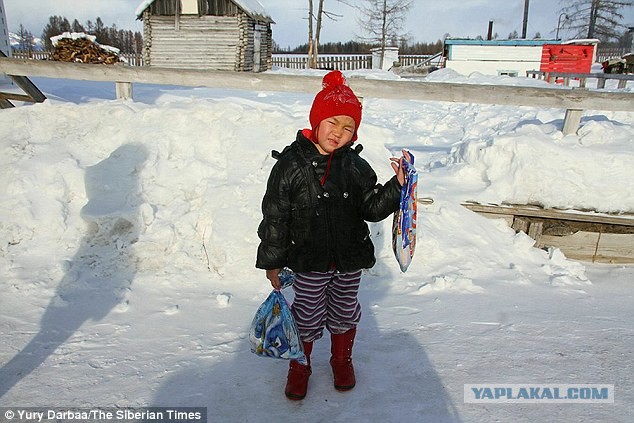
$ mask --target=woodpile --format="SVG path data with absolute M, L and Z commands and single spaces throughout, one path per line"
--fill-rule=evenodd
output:
M 57 42 L 50 57 L 53 61 L 72 62 L 98 64 L 114 64 L 120 61 L 119 55 L 113 51 L 104 48 L 95 42 L 87 38 L 79 38 L 75 39 L 69 38 L 60 38 Z

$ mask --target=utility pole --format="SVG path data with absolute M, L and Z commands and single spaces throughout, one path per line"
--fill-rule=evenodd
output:
M 594 38 L 596 22 L 599 8 L 599 1 L 597 0 L 592 0 L 590 15 L 590 19 L 588 29 L 588 33 L 587 38 Z
M 521 38 L 526 40 L 527 30 L 528 17 L 529 7 L 529 0 L 525 0 L 524 5 L 524 14 L 523 21 L 522 34 Z

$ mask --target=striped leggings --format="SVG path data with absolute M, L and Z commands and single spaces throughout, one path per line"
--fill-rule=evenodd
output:
M 302 341 L 311 342 L 322 337 L 324 328 L 333 334 L 341 334 L 357 326 L 361 316 L 361 310 L 357 296 L 362 272 L 360 270 L 352 273 L 340 273 L 336 271 L 297 273 L 293 286 L 295 297 L 291 308 L 299 330 Z

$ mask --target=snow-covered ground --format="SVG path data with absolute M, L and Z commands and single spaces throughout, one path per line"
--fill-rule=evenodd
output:
M 0 111 L 0 334 L 0 406 L 134 407 L 157 406 L 207 406 L 210 421 L 478 421 L 579 421 L 628 422 L 634 414 L 634 347 L 633 266 L 583 264 L 566 259 L 561 252 L 535 249 L 529 236 L 516 234 L 501 221 L 482 218 L 459 205 L 465 201 L 533 203 L 559 207 L 592 208 L 601 211 L 634 211 L 634 113 L 586 111 L 578 135 L 562 136 L 564 110 L 365 98 L 359 143 L 382 181 L 392 176 L 388 158 L 406 148 L 416 154 L 420 196 L 432 197 L 435 203 L 419 207 L 418 246 L 408 273 L 401 273 L 390 249 L 390 221 L 370 225 L 379 263 L 365 274 L 360 296 L 364 312 L 354 353 L 358 385 L 347 394 L 334 391 L 328 364 L 330 342 L 325 338 L 316 344 L 309 393 L 303 402 L 290 402 L 283 396 L 287 362 L 257 357 L 249 351 L 247 333 L 253 314 L 272 289 L 262 271 L 254 268 L 261 199 L 272 164 L 271 149 L 282 149 L 306 123 L 313 95 L 144 85 L 134 85 L 134 101 L 114 100 L 114 84 L 34 78 L 49 99 L 44 103 Z M 615 403 L 581 404 L 464 404 L 464 384 L 614 384 Z M 446 70 L 432 73 L 427 80 L 481 83 L 546 84 L 520 78 L 460 77 Z

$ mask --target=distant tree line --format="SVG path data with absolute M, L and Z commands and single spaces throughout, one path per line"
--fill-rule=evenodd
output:
M 376 44 L 360 42 L 361 41 L 349 41 L 347 42 L 332 42 L 320 44 L 319 49 L 320 54 L 369 54 Z M 431 43 L 418 42 L 411 44 L 404 40 L 399 43 L 399 54 L 432 55 L 441 51 L 443 43 L 441 40 Z M 306 54 L 308 50 L 308 44 L 304 44 L 293 48 L 288 47 L 284 49 L 274 42 L 274 53 Z

